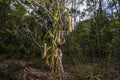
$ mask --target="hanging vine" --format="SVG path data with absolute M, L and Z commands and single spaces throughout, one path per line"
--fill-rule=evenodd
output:
M 62 46 L 65 42 L 65 39 L 63 31 L 64 31 L 63 28 L 64 26 L 65 28 L 65 23 L 62 21 L 66 21 L 70 23 L 69 24 L 68 28 L 71 33 L 72 31 L 72 16 L 70 16 L 70 12 L 69 9 L 62 4 L 62 0 L 52 0 L 52 2 L 48 1 L 50 2 L 48 2 L 45 0 L 43 5 L 42 3 L 41 5 L 41 1 L 39 2 L 35 0 L 32 2 L 36 5 L 40 7 L 39 8 L 43 9 L 45 14 L 47 15 L 49 20 L 50 20 L 52 24 L 51 26 L 46 26 L 45 24 L 45 27 L 47 31 L 47 32 L 44 37 L 43 39 L 44 45 L 44 46 L 41 46 L 45 48 L 44 49 L 44 50 L 42 58 L 45 59 L 46 64 L 50 67 L 51 71 L 51 73 L 64 73 L 64 71 L 62 61 L 62 56 L 63 54 L 62 55 L 61 44 Z M 40 43 L 36 43 L 38 42 L 34 40 L 37 40 L 32 38 L 35 38 L 31 36 L 33 36 L 29 30 L 29 34 L 30 34 L 33 41 L 37 44 L 38 44 Z M 38 45 L 40 48 L 42 47 L 40 46 L 42 45 Z M 49 41 L 47 40 L 49 37 Z M 66 13 L 66 15 L 63 14 Z M 66 10 L 67 12 L 64 11 Z M 62 19 L 67 19 L 65 20 Z
M 64 71 L 62 61 L 62 52 L 60 46 L 65 43 L 65 39 L 63 33 L 63 23 L 64 25 L 62 18 L 63 17 L 62 14 L 65 9 L 67 9 L 67 14 L 68 12 L 67 16 L 69 24 L 69 28 L 68 28 L 71 33 L 72 31 L 72 18 L 69 14 L 68 16 L 69 12 L 69 9 L 65 7 L 62 5 L 61 6 L 61 1 L 57 0 L 54 2 L 56 5 L 55 7 L 57 8 L 53 11 L 52 16 L 53 14 L 53 29 L 51 29 L 49 30 L 47 35 L 51 37 L 52 39 L 52 45 L 46 47 L 46 43 L 45 42 L 44 49 L 44 59 L 46 59 L 46 63 L 49 67 L 50 65 L 51 72 L 54 73 L 54 72 L 59 73 L 64 73 Z

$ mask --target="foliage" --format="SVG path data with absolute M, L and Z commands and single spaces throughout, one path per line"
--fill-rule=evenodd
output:
M 47 64 L 51 67 L 56 67 L 53 69 L 57 68 L 56 61 L 58 58 L 57 51 L 59 54 L 63 52 L 63 56 L 69 57 L 71 60 L 71 56 L 74 61 L 80 75 L 82 75 L 82 73 L 85 80 L 88 76 L 91 80 L 97 79 L 100 80 L 99 75 L 94 75 L 93 73 L 94 69 L 88 69 L 89 74 L 84 73 L 84 72 L 85 71 L 81 72 L 81 68 L 79 64 L 87 64 L 100 61 L 105 61 L 109 59 L 113 61 L 113 62 L 118 61 L 120 60 L 120 20 L 119 9 L 120 7 L 117 5 L 120 5 L 119 1 L 115 0 L 106 1 L 102 0 L 85 0 L 85 3 L 80 0 L 78 0 L 78 3 L 77 2 L 73 0 L 69 1 L 70 0 L 65 0 L 65 2 L 56 2 L 59 1 L 64 1 L 62 0 L 4 0 L 6 1 L 0 0 L 0 49 L 1 53 L 0 54 L 5 54 L 9 57 L 16 58 L 24 58 L 41 57 L 45 59 Z M 76 7 L 79 4 L 82 5 L 86 4 L 87 8 L 87 9 L 83 10 L 83 12 L 78 10 Z M 66 2 L 72 3 L 71 9 L 68 9 L 66 6 L 65 8 Z M 79 21 L 76 23 L 78 16 L 81 18 L 88 16 L 83 20 Z M 62 46 L 61 47 L 62 43 L 66 43 Z M 71 26 L 74 25 L 73 27 Z

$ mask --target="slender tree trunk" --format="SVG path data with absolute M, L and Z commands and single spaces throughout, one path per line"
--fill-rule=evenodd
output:
M 114 0 L 112 0 L 113 3 L 117 13 L 118 18 L 120 19 L 120 0 L 118 0 L 119 7 L 117 7 L 116 3 L 118 3 Z

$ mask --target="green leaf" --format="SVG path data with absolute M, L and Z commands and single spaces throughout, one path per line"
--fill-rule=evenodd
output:
M 49 32 L 51 37 L 54 38 L 54 34 L 50 31 Z
M 9 0 L 8 0 L 4 3 L 6 4 L 9 4 Z
M 54 46 L 56 47 L 57 46 L 56 41 L 53 41 Z
M 29 3 L 33 2 L 31 1 L 33 0 L 28 0 Z
M 0 0 L 1 3 L 3 1 L 1 0 Z
M 97 79 L 95 80 L 101 80 L 101 77 L 100 79 L 101 75 L 97 75 L 95 78 Z
M 5 31 L 8 33 L 13 33 L 13 31 L 11 30 L 6 28 Z
M 47 36 L 49 32 L 47 32 L 44 37 L 43 39 L 44 41 Z
M 53 47 L 51 46 L 50 45 L 47 49 L 47 51 L 51 49 Z

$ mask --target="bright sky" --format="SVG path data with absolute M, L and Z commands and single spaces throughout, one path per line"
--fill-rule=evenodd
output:
M 75 8 L 76 10 L 80 11 L 80 14 L 79 15 L 77 15 L 77 17 L 73 18 L 73 28 L 74 27 L 76 22 L 79 22 L 79 21 L 83 20 L 89 17 L 84 17 L 84 18 L 79 17 L 81 16 L 81 14 L 84 11 L 84 9 L 86 9 L 87 6 L 86 6 L 85 1 L 84 2 L 82 2 L 84 4 L 78 3 L 79 2 L 79 0 L 76 0 L 76 3 L 75 0 L 69 0 L 66 2 L 66 7 L 68 7 L 70 10 L 72 7 Z M 74 1 L 72 2 L 72 1 Z M 75 4 L 75 6 L 74 5 Z M 74 19 L 76 19 L 74 20 Z M 75 21 L 75 22 L 74 22 Z

